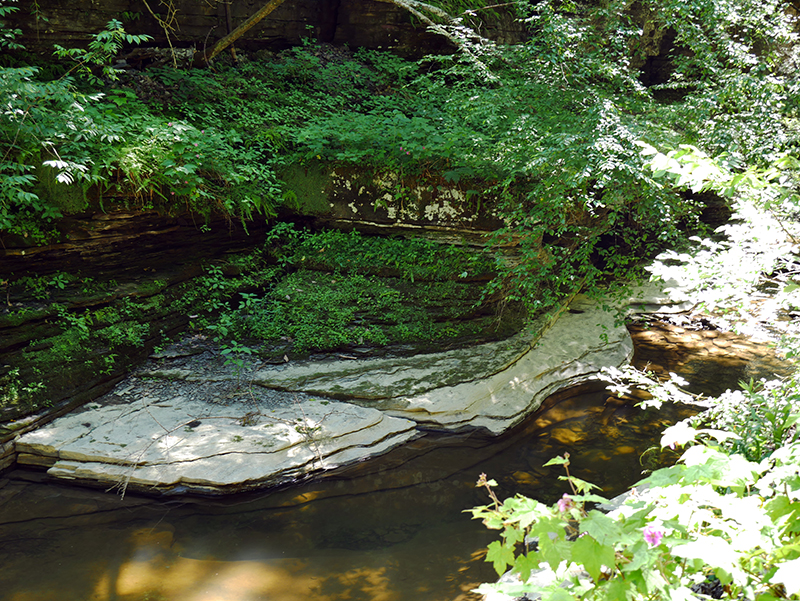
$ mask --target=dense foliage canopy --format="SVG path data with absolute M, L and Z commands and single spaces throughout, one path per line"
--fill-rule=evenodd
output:
M 456 53 L 409 61 L 381 51 L 332 49 L 311 41 L 276 56 L 262 54 L 229 67 L 220 61 L 212 71 L 177 69 L 170 63 L 131 75 L 110 68 L 114 54 L 147 38 L 126 33 L 136 25 L 113 21 L 83 50 L 56 48 L 56 62 L 37 66 L 15 41 L 18 32 L 3 28 L 0 79 L 3 91 L 0 231 L 44 241 L 53 235 L 47 223 L 65 213 L 83 210 L 90 201 L 206 214 L 220 212 L 247 221 L 297 197 L 278 176 L 284 166 L 297 163 L 348 164 L 401 174 L 401 182 L 423 177 L 428 184 L 447 183 L 462 186 L 469 203 L 496 202 L 507 226 L 495 232 L 492 242 L 513 241 L 523 259 L 503 267 L 506 277 L 499 283 L 513 295 L 518 290 L 534 309 L 548 306 L 580 282 L 621 268 L 699 226 L 696 219 L 704 205 L 696 193 L 708 188 L 707 169 L 711 163 L 731 176 L 780 164 L 785 184 L 797 149 L 797 83 L 791 20 L 780 2 L 646 1 L 634 12 L 621 0 L 586 5 L 553 0 L 512 4 L 528 33 L 527 41 L 501 46 L 474 34 L 486 2 L 435 3 L 436 31 L 459 41 Z M 688 145 L 697 150 L 705 168 L 682 180 L 664 169 L 648 169 L 642 147 L 665 152 Z M 640 81 L 654 31 L 674 34 L 662 84 L 647 88 Z M 0 17 L 19 8 L 13 0 L 2 1 Z

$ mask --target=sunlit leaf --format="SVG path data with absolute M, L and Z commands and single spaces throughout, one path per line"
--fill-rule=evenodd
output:
M 781 564 L 776 572 L 769 581 L 775 584 L 783 584 L 789 596 L 794 595 L 800 592 L 800 558 L 785 562 Z
M 579 537 L 572 547 L 572 560 L 583 565 L 592 578 L 597 582 L 601 575 L 603 566 L 610 567 L 614 565 L 615 561 L 614 546 L 600 543 L 589 535 Z

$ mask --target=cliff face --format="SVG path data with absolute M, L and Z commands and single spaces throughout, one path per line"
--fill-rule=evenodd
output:
M 148 1 L 134 0 L 39 0 L 36 12 L 22 6 L 10 21 L 24 32 L 21 41 L 30 50 L 49 54 L 54 43 L 67 47 L 82 46 L 111 19 L 123 19 L 124 14 L 137 16 L 125 26 L 132 33 L 152 35 L 155 46 L 169 46 L 165 31 L 158 20 L 167 25 L 172 46 L 202 50 L 228 34 L 228 12 L 232 28 L 237 27 L 262 7 L 267 0 L 250 0 L 225 3 L 219 1 L 179 0 Z M 406 53 L 434 52 L 448 48 L 443 38 L 427 32 L 424 26 L 413 22 L 408 12 L 389 3 L 373 0 L 287 0 L 265 19 L 248 31 L 236 44 L 240 49 L 278 49 L 297 44 L 304 38 L 311 37 L 323 42 L 360 47 L 394 49 Z M 499 17 L 488 33 L 499 41 L 505 42 L 519 39 L 522 29 L 512 18 Z

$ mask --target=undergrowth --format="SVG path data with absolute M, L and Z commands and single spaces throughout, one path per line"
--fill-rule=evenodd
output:
M 313 167 L 324 174 L 341 165 L 393 176 L 398 184 L 394 202 L 404 202 L 402 186 L 411 181 L 456 189 L 467 204 L 491 208 L 503 224 L 486 242 L 516 247 L 519 260 L 501 265 L 495 291 L 527 304 L 534 313 L 559 303 L 579 285 L 598 289 L 607 275 L 628 276 L 639 260 L 675 243 L 687 231 L 698 234 L 701 200 L 651 176 L 641 155 L 642 142 L 662 148 L 690 143 L 716 155 L 722 150 L 740 166 L 766 167 L 773 157 L 794 147 L 797 136 L 787 120 L 798 86 L 776 72 L 776 43 L 788 36 L 784 21 L 765 7 L 745 16 L 750 37 L 767 47 L 763 68 L 754 70 L 744 41 L 731 42 L 725 8 L 712 2 L 697 15 L 677 1 L 666 3 L 663 16 L 696 54 L 676 59 L 673 85 L 684 90 L 670 103 L 659 102 L 639 81 L 630 55 L 640 31 L 617 0 L 601 7 L 544 2 L 513 7 L 530 37 L 517 45 L 478 45 L 461 54 L 430 56 L 414 62 L 378 50 L 338 48 L 310 41 L 278 53 L 241 54 L 236 66 L 219 59 L 211 71 L 160 66 L 129 72 L 106 71 L 101 81 L 89 67 L 108 61 L 119 40 L 141 42 L 118 22 L 99 34 L 93 55 L 60 51 L 60 67 L 29 66 L 14 44 L 2 48 L 6 59 L 0 78 L 14 108 L 0 122 L 0 137 L 11 148 L 0 168 L 5 176 L 0 193 L 0 231 L 41 242 L 58 236 L 51 223 L 64 213 L 81 211 L 94 203 L 209 216 L 217 212 L 245 223 L 270 216 L 305 192 L 277 176 L 288 166 Z M 447 4 L 471 23 L 480 18 L 466 9 L 467 1 Z M 696 23 L 720 44 L 704 46 L 695 39 Z M 64 60 L 82 67 L 66 74 Z M 756 106 L 744 105 L 736 98 L 752 98 Z M 770 140 L 767 146 L 748 142 L 764 137 Z M 4 11 L 17 9 L 4 0 Z
M 505 337 L 521 325 L 521 312 L 510 313 L 507 320 L 500 319 L 491 303 L 481 303 L 482 285 L 466 279 L 478 274 L 488 281 L 493 262 L 483 251 L 425 241 L 363 236 L 356 232 L 347 233 L 336 230 L 309 232 L 282 222 L 272 229 L 262 251 L 251 256 L 246 269 L 235 277 L 226 276 L 222 267 L 212 264 L 180 300 L 186 311 L 199 314 L 193 325 L 208 332 L 220 345 L 245 344 L 262 348 L 262 354 L 302 356 L 308 353 L 411 343 L 436 344 Z

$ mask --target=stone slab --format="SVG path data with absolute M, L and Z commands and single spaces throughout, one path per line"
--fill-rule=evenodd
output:
M 301 391 L 349 400 L 354 399 L 374 401 L 406 395 L 423 393 L 437 388 L 459 384 L 467 380 L 481 380 L 511 365 L 530 349 L 530 336 L 516 336 L 508 340 L 484 344 L 451 352 L 428 353 L 415 356 L 383 359 L 339 360 L 320 362 L 301 362 L 267 368 L 256 373 L 251 381 L 255 384 L 280 390 Z
M 66 416 L 17 440 L 17 452 L 56 462 L 48 473 L 56 477 L 163 490 L 178 488 L 208 491 L 223 489 L 241 490 L 258 486 L 277 485 L 314 471 L 332 469 L 348 461 L 360 460 L 383 452 L 416 436 L 415 423 L 409 420 L 391 417 L 376 410 L 334 401 L 307 400 L 262 413 L 237 414 L 200 401 L 177 398 L 171 400 L 144 398 L 129 404 L 104 406 Z
M 161 491 L 231 492 L 280 484 L 380 454 L 417 436 L 419 426 L 454 431 L 480 427 L 498 435 L 534 412 L 549 394 L 592 378 L 600 369 L 629 362 L 634 345 L 620 317 L 639 308 L 675 310 L 684 300 L 647 286 L 613 304 L 623 309 L 609 313 L 597 301 L 577 295 L 559 318 L 507 340 L 453 351 L 395 359 L 294 362 L 257 371 L 251 382 L 260 390 L 290 400 L 254 407 L 255 391 L 232 403 L 211 390 L 221 375 L 213 372 L 187 373 L 164 370 L 164 378 L 135 379 L 123 382 L 106 403 L 86 406 L 16 440 L 16 451 L 32 464 L 50 466 L 48 473 L 58 478 Z M 326 395 L 324 400 L 309 398 L 307 393 Z
M 253 381 L 262 386 L 333 396 L 358 404 L 379 409 L 391 415 L 413 420 L 427 427 L 455 430 L 479 426 L 499 435 L 539 407 L 545 398 L 558 390 L 587 380 L 604 367 L 618 367 L 629 361 L 633 352 L 633 341 L 616 314 L 605 310 L 595 301 L 579 296 L 532 347 L 533 334 L 524 333 L 508 340 L 445 353 L 436 353 L 400 359 L 337 361 L 280 366 L 259 371 Z M 631 300 L 639 303 L 635 294 Z

